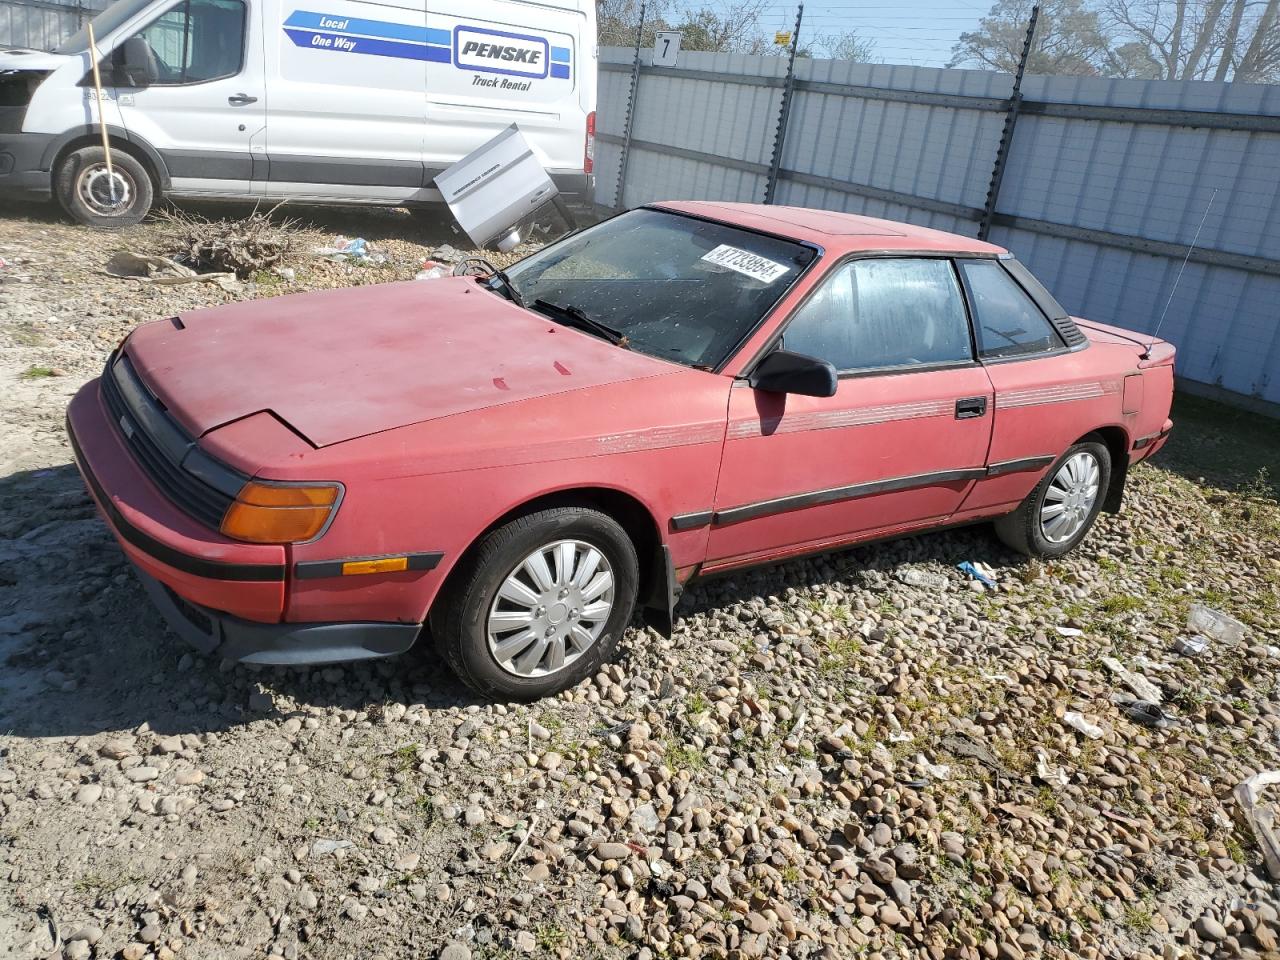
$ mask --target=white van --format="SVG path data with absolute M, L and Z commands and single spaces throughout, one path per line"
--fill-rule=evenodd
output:
M 0 194 L 55 197 L 75 219 L 94 226 L 122 226 L 140 221 L 159 196 L 410 205 L 442 200 L 432 181 L 445 168 L 515 122 L 567 201 L 590 202 L 597 56 L 594 0 L 118 0 L 93 20 L 101 64 L 105 117 L 112 145 L 114 184 L 107 174 L 85 29 L 51 52 L 0 50 Z

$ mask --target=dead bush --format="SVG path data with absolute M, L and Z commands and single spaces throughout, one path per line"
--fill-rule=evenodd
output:
M 199 271 L 231 272 L 246 280 L 254 273 L 277 265 L 292 251 L 297 232 L 304 227 L 301 221 L 290 217 L 276 219 L 274 215 L 281 203 L 264 212 L 257 209 L 244 218 L 211 220 L 201 215 L 180 210 L 165 210 L 158 213 L 165 254 Z

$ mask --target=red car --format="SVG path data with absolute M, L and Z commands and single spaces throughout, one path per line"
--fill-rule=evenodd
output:
M 1100 509 L 1118 510 L 1128 467 L 1159 449 L 1171 429 L 1172 345 L 1073 317 L 1005 250 L 968 238 L 866 217 L 796 208 L 682 201 L 633 210 L 554 243 L 503 272 L 317 293 L 219 307 L 138 327 L 70 405 L 68 424 L 77 461 L 91 493 L 170 624 L 206 651 L 254 663 L 311 663 L 401 654 L 428 629 L 463 680 L 487 695 L 532 699 L 576 683 L 609 657 L 637 605 L 667 628 L 681 588 L 695 576 L 947 525 L 990 519 L 1009 546 L 1037 557 L 1061 556 L 1084 537 Z

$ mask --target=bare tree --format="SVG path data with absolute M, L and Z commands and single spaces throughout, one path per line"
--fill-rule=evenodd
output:
M 1115 35 L 1128 41 L 1114 52 L 1128 51 L 1113 63 L 1111 72 L 1124 76 L 1139 75 L 1159 79 L 1265 82 L 1280 77 L 1280 26 L 1277 22 L 1280 0 L 1106 0 L 1106 10 Z M 1128 68 L 1139 63 L 1148 68 L 1135 73 Z
M 880 59 L 875 53 L 875 42 L 862 36 L 855 31 L 850 30 L 837 34 L 818 34 L 813 41 L 813 47 L 826 58 L 863 63 L 876 63 Z
M 1108 69 L 1110 45 L 1097 13 L 1084 7 L 1083 0 L 1048 0 L 1042 4 L 1035 37 L 1027 68 L 1030 73 L 1068 75 L 1096 75 Z M 975 64 L 1006 72 L 1015 72 L 1021 53 L 1034 0 L 998 0 L 976 30 L 961 34 L 949 65 L 953 67 Z
M 647 6 L 641 45 L 651 47 L 656 31 L 675 30 L 682 34 L 682 50 L 697 51 L 756 53 L 772 53 L 771 38 L 766 38 L 761 22 L 770 0 L 729 0 L 716 6 L 680 10 L 678 20 L 671 0 L 652 0 Z M 602 45 L 632 46 L 635 42 L 641 0 L 596 0 L 599 40 Z

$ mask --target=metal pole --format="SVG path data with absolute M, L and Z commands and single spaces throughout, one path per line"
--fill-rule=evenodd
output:
M 786 76 L 784 84 L 770 167 L 764 195 L 764 204 L 774 203 L 777 182 L 781 165 L 792 97 L 795 83 L 794 68 L 803 13 L 803 3 L 799 3 L 789 56 Z
M 637 27 L 630 86 L 625 113 L 623 139 L 613 206 L 617 209 L 625 206 L 625 184 L 632 134 L 632 128 L 635 102 L 638 95 L 638 87 L 640 67 L 639 55 L 642 39 L 646 7 L 645 0 L 641 0 L 639 19 Z
M 1015 75 L 1008 110 L 1002 132 L 983 213 L 978 230 L 978 239 L 987 241 L 994 215 L 1020 108 L 1022 97 L 1020 90 L 1023 77 L 1032 46 L 1040 9 L 1038 4 L 1033 6 L 1023 48 Z

